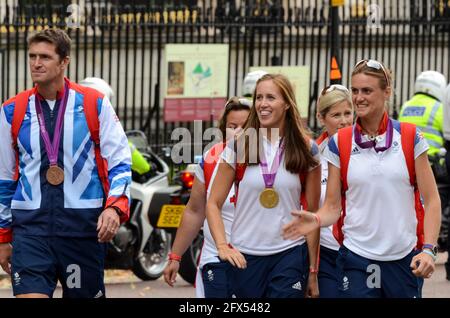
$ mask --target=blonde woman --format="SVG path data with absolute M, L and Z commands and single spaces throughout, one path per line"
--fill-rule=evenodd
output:
M 328 163 L 323 154 L 328 144 L 329 138 L 335 134 L 339 129 L 349 126 L 353 124 L 353 114 L 354 112 L 350 92 L 345 86 L 339 85 L 332 85 L 324 88 L 318 100 L 317 107 L 317 117 L 324 129 L 321 135 L 316 139 L 321 155 L 322 178 L 321 185 L 321 194 L 320 205 L 324 204 L 328 175 Z M 321 298 L 334 298 L 338 297 L 339 280 L 336 265 L 336 261 L 340 245 L 334 237 L 332 231 L 332 226 L 320 228 L 320 260 L 318 278 L 319 289 Z

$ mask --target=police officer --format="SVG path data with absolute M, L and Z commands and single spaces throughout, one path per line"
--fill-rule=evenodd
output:
M 439 183 L 443 182 L 447 179 L 445 170 L 445 161 L 439 156 L 444 146 L 443 127 L 443 109 L 444 93 L 446 84 L 446 80 L 443 74 L 435 71 L 424 71 L 416 78 L 415 85 L 415 93 L 413 97 L 403 105 L 399 117 L 399 121 L 413 123 L 420 129 L 429 146 L 428 155 L 436 178 Z

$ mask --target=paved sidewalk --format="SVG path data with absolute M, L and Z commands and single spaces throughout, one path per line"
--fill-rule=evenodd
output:
M 189 284 L 185 282 L 179 277 L 177 283 L 174 288 L 167 287 L 162 278 L 155 281 L 144 282 L 138 279 L 131 271 L 115 270 L 107 270 L 105 273 L 106 291 L 109 298 L 154 298 L 156 297 L 191 298 L 195 297 L 195 292 L 193 287 Z M 447 258 L 447 254 L 443 253 L 438 256 L 436 271 L 430 280 L 426 278 L 423 290 L 423 298 L 450 298 L 450 281 L 446 281 L 444 264 Z M 0 270 L 0 298 L 12 298 L 11 286 L 9 277 Z M 54 297 L 61 298 L 61 288 L 57 288 Z

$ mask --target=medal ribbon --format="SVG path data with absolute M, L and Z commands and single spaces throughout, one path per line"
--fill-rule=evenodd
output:
M 45 149 L 47 153 L 50 164 L 50 166 L 57 165 L 58 151 L 63 121 L 63 118 L 67 104 L 69 88 L 67 82 L 65 82 L 64 89 L 64 96 L 61 104 L 59 105 L 55 129 L 53 137 L 53 141 L 50 141 L 50 137 L 46 128 L 45 121 L 39 96 L 37 94 L 37 89 L 35 96 L 35 103 L 41 135 L 45 145 Z
M 260 155 L 260 166 L 264 180 L 265 186 L 267 188 L 272 188 L 274 183 L 276 174 L 280 164 L 284 151 L 284 142 L 283 144 L 281 139 L 280 143 L 276 154 L 271 166 L 270 173 L 268 169 L 268 164 L 266 158 L 264 149 L 261 150 L 263 150 Z
M 362 136 L 360 130 L 355 127 L 354 131 L 355 137 L 355 143 L 360 147 L 364 149 L 373 147 L 376 152 L 381 152 L 386 150 L 390 148 L 392 144 L 393 138 L 393 127 L 392 120 L 388 119 L 387 127 L 386 132 L 386 139 L 385 146 L 381 147 L 377 147 L 376 144 L 376 140 L 371 140 L 363 142 L 362 141 Z

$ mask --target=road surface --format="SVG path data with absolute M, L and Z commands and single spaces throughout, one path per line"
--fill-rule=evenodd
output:
M 129 271 L 116 271 L 106 271 L 105 279 L 106 281 L 106 294 L 108 298 L 191 298 L 195 297 L 195 291 L 192 285 L 189 284 L 179 277 L 174 288 L 168 286 L 163 280 L 163 278 L 153 281 L 142 281 L 137 278 Z M 436 271 L 431 279 L 424 280 L 423 298 L 450 298 L 450 281 L 445 280 L 445 272 L 444 263 L 448 254 L 440 254 L 437 262 Z M 9 279 L 3 275 L 0 279 L 0 298 L 9 298 L 13 297 L 11 291 Z M 57 287 L 54 297 L 61 298 L 61 288 Z

